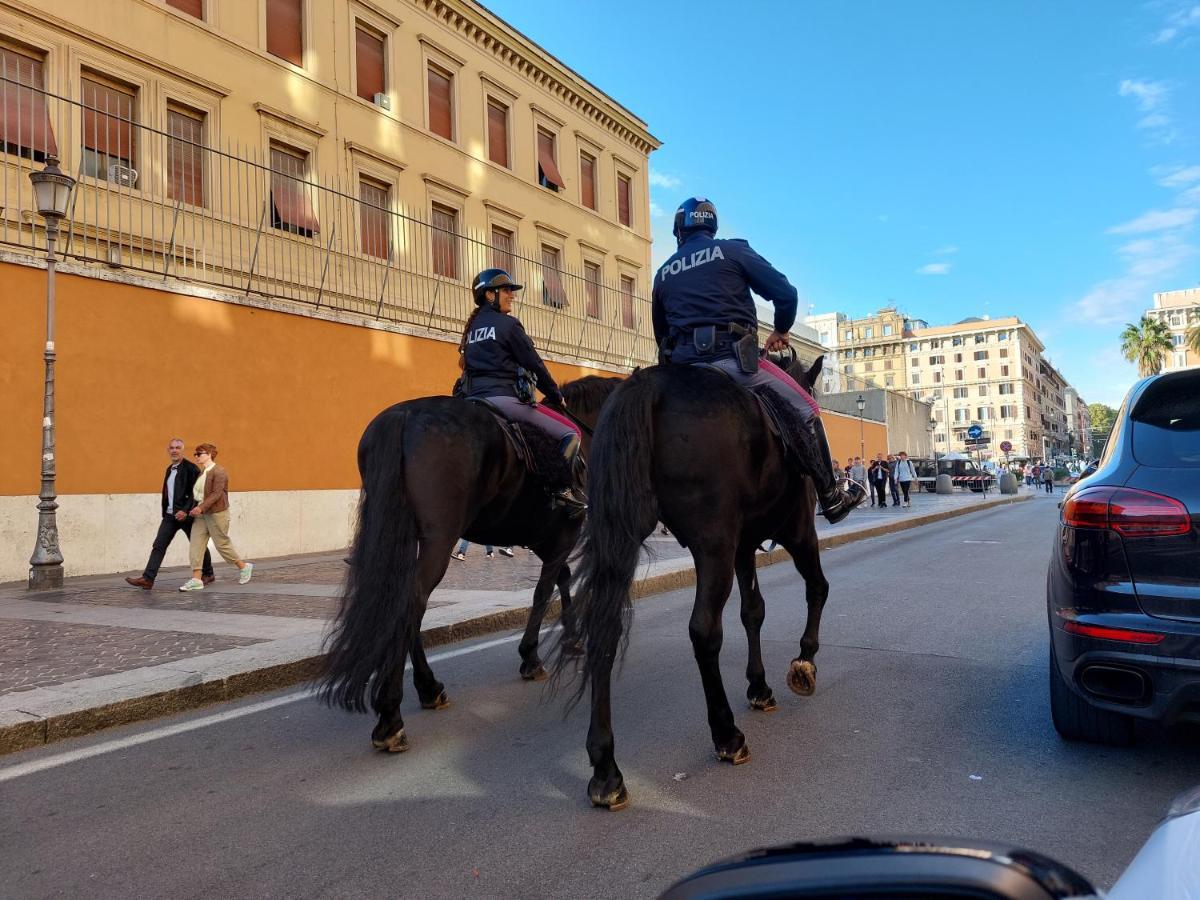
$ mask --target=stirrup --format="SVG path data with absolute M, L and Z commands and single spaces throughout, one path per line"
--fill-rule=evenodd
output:
M 550 493 L 552 506 L 581 514 L 587 510 L 587 504 L 586 499 L 582 498 L 571 488 L 566 488 Z
M 837 500 L 827 506 L 822 501 L 822 514 L 830 524 L 836 524 L 846 517 L 851 511 L 864 502 L 868 496 L 867 491 L 858 483 L 848 479 L 840 479 L 835 484 L 835 488 L 838 494 Z

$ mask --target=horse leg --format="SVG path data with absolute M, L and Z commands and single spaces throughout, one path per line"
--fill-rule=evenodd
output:
M 538 651 L 540 630 L 553 589 L 565 565 L 565 561 L 574 542 L 565 546 L 557 546 L 552 551 L 536 550 L 543 563 L 534 592 L 533 602 L 524 633 L 518 647 L 521 658 L 520 675 L 524 681 L 545 680 L 549 676 L 542 664 Z
M 372 745 L 377 749 L 392 753 L 401 753 L 409 750 L 409 743 L 406 736 L 400 708 L 403 695 L 403 680 L 404 676 L 406 647 L 398 655 L 394 666 L 391 672 L 380 672 L 376 677 L 381 680 L 373 699 L 373 708 L 379 715 L 379 720 L 372 733 Z
M 629 804 L 629 794 L 615 759 L 615 741 L 612 728 L 611 709 L 611 674 L 619 640 L 619 630 L 610 639 L 599 639 L 593 634 L 588 635 L 586 652 L 590 660 L 594 660 L 591 681 L 591 717 L 586 746 L 593 773 L 588 786 L 589 799 L 594 806 L 615 810 L 621 809 Z
M 823 609 L 828 596 L 829 584 L 823 573 L 820 562 L 818 541 L 814 527 L 802 527 L 800 536 L 792 539 L 780 541 L 792 556 L 796 568 L 805 581 L 807 610 L 806 624 L 801 640 L 801 654 L 791 662 L 787 676 L 788 685 L 796 693 L 802 696 L 810 696 L 815 692 L 817 671 L 814 660 L 819 648 L 819 631 Z
M 419 631 L 414 635 L 411 650 L 411 656 L 413 668 L 413 680 L 422 708 L 437 710 L 446 708 L 450 702 L 443 683 L 437 680 L 433 673 L 426 657 Z
M 723 637 L 721 614 L 734 580 L 734 561 L 729 556 L 696 554 L 697 594 L 689 625 L 689 633 L 705 693 L 710 728 L 718 759 L 737 765 L 749 761 L 750 755 L 744 736 L 736 726 L 720 674 L 719 658 Z
M 743 546 L 738 551 L 735 567 L 741 600 L 740 616 L 748 639 L 748 660 L 746 674 L 748 685 L 747 696 L 751 709 L 772 712 L 778 709 L 773 693 L 766 682 L 762 656 L 760 635 L 765 616 L 765 603 L 759 587 L 755 562 L 755 547 Z
M 564 563 L 560 571 L 557 583 L 561 607 L 560 621 L 562 626 L 561 644 L 564 653 L 570 656 L 581 656 L 583 652 L 583 644 L 578 635 L 577 613 L 572 604 L 571 593 L 571 570 L 568 564 Z

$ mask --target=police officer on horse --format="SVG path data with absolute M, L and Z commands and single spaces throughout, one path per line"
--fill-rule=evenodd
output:
M 676 210 L 673 231 L 679 248 L 659 269 L 654 279 L 652 312 L 655 337 L 664 363 L 702 365 L 719 369 L 745 388 L 766 387 L 792 408 L 813 432 L 822 463 L 814 481 L 824 516 L 831 524 L 840 521 L 865 498 L 864 492 L 843 489 L 833 475 L 833 464 L 818 407 L 813 397 L 779 367 L 759 356 L 757 341 L 757 315 L 750 289 L 775 305 L 774 329 L 766 341 L 766 351 L 779 351 L 788 347 L 788 332 L 796 317 L 797 292 L 784 275 L 756 253 L 745 240 L 716 238 L 718 221 L 715 206 L 705 198 L 689 198 Z
M 547 486 L 555 503 L 582 511 L 587 506 L 582 490 L 582 461 L 579 455 L 581 435 L 578 427 L 564 416 L 535 402 L 534 384 L 551 406 L 563 406 L 563 396 L 519 320 L 511 314 L 514 292 L 522 289 L 504 269 L 490 268 L 480 272 L 474 281 L 473 292 L 476 308 L 467 321 L 460 346 L 464 371 L 463 392 L 468 399 L 484 400 L 509 420 L 535 425 L 555 440 L 562 460 L 562 467 L 547 476 Z

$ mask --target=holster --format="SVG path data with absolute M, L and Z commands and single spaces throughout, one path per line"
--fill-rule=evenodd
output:
M 759 351 L 756 331 L 747 330 L 733 345 L 739 369 L 743 374 L 752 375 L 758 372 L 759 364 Z
M 522 367 L 518 366 L 516 378 L 514 385 L 516 397 L 520 402 L 530 405 L 535 405 L 536 399 L 534 388 L 534 380 L 530 373 Z
M 692 339 L 694 347 L 698 353 L 705 354 L 711 353 L 714 349 L 716 345 L 716 325 L 706 325 L 695 328 L 692 333 Z
M 452 396 L 458 398 L 464 398 L 468 395 L 469 389 L 469 381 L 467 376 L 464 372 L 455 382 L 452 389 Z

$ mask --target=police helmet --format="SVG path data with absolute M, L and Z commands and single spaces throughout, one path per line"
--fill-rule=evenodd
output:
M 473 284 L 473 294 L 476 305 L 482 305 L 487 303 L 486 292 L 490 290 L 496 290 L 502 287 L 507 287 L 515 291 L 521 290 L 523 285 L 515 283 L 504 269 L 498 268 L 489 268 L 480 272 L 476 277 Z
M 717 212 L 714 204 L 706 198 L 698 197 L 692 197 L 684 201 L 677 209 L 674 218 L 673 233 L 677 241 L 681 241 L 685 236 L 695 230 L 706 230 L 715 235 L 718 227 Z

